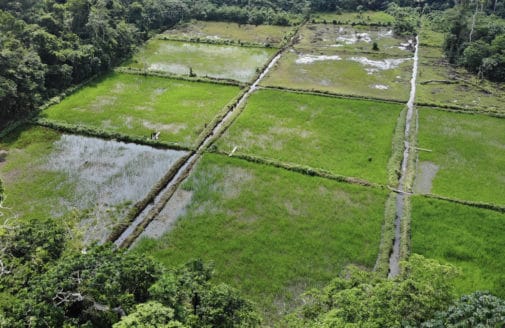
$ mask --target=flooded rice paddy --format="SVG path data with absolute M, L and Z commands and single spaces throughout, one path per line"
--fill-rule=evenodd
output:
M 154 39 L 148 42 L 144 48 L 140 50 L 131 62 L 127 64 L 128 66 L 152 71 L 161 71 L 179 75 L 189 75 L 190 71 L 197 76 L 205 76 L 223 79 L 231 79 L 243 82 L 251 81 L 256 75 L 258 70 L 262 68 L 269 59 L 275 53 L 275 49 L 263 48 L 246 48 L 237 46 L 217 45 L 161 40 Z

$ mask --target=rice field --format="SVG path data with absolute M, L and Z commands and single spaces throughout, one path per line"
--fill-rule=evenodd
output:
M 292 27 L 282 26 L 241 24 L 228 22 L 217 22 L 192 20 L 187 22 L 183 22 L 171 29 L 164 32 L 160 37 L 167 37 L 176 39 L 187 40 L 202 41 L 229 42 L 239 44 L 244 43 L 257 44 L 265 46 L 278 47 L 285 41 L 285 36 L 291 31 Z
M 300 40 L 294 47 L 301 51 L 305 49 L 332 50 L 345 53 L 368 53 L 402 57 L 411 57 L 414 46 L 412 37 L 399 37 L 395 36 L 391 27 L 348 26 L 328 24 L 307 24 L 300 29 Z M 374 50 L 374 44 L 378 46 Z
M 218 150 L 230 153 L 235 148 L 235 154 L 239 155 L 243 154 L 272 159 L 277 161 L 326 170 L 339 175 L 350 176 L 385 184 L 388 180 L 386 167 L 392 150 L 392 138 L 398 116 L 403 106 L 399 104 L 392 104 L 360 100 L 352 100 L 271 90 L 261 90 L 254 93 L 249 99 L 243 112 L 216 144 Z
M 505 205 L 505 189 L 503 188 L 505 181 L 505 138 L 504 129 L 505 123 L 503 119 L 481 115 L 461 114 L 423 108 L 419 112 L 419 123 L 418 146 L 432 151 L 419 151 L 419 162 L 431 164 L 432 168 L 427 168 L 424 173 L 418 166 L 417 180 L 430 179 L 432 186 L 431 190 L 424 190 L 434 194 L 466 200 L 493 203 Z
M 391 58 L 378 55 L 362 54 L 341 54 L 336 52 L 310 51 L 303 51 L 291 50 L 283 55 L 272 71 L 268 74 L 261 84 L 265 86 L 276 86 L 295 89 L 327 91 L 338 94 L 389 100 L 408 101 L 410 81 L 412 70 L 412 60 L 411 56 L 399 58 Z
M 314 287 L 320 287 L 326 284 L 348 264 L 353 263 L 366 268 L 373 268 L 378 253 L 387 192 L 307 176 L 220 155 L 206 153 L 183 187 L 187 191 L 192 192 L 192 199 L 183 216 L 179 218 L 172 231 L 158 240 L 142 240 L 134 251 L 152 255 L 158 260 L 171 266 L 184 263 L 193 258 L 200 258 L 207 262 L 214 263 L 217 280 L 231 284 L 256 303 L 265 316 L 266 323 L 272 323 L 301 302 L 300 294 Z
M 505 112 L 502 105 L 505 100 L 505 87 L 501 84 L 478 80 L 476 76 L 468 73 L 463 69 L 456 69 L 452 67 L 444 60 L 440 58 L 434 59 L 425 59 L 420 62 L 419 70 L 416 102 L 423 104 L 428 104 L 433 106 L 442 107 L 446 106 L 467 109 L 482 110 L 496 112 Z M 421 47 L 420 53 L 422 55 L 425 48 Z
M 163 40 L 157 38 L 153 38 L 146 43 L 134 56 L 131 60 L 125 63 L 125 66 L 150 71 L 156 71 L 188 76 L 191 74 L 201 77 L 208 77 L 222 79 L 229 79 L 244 82 L 249 82 L 253 79 L 277 50 L 269 48 L 260 48 L 244 47 L 229 45 L 221 45 Z
M 56 217 L 69 222 L 68 217 L 78 217 L 79 230 L 85 243 L 96 241 L 103 242 L 116 224 L 120 222 L 129 208 L 136 202 L 143 198 L 166 172 L 185 152 L 155 149 L 151 147 L 87 137 L 59 133 L 46 128 L 25 126 L 14 131 L 1 141 L 0 148 L 6 155 L 0 163 L 0 170 L 5 190 L 4 209 L 0 210 L 3 217 L 18 217 L 22 220 L 33 218 Z
M 461 272 L 460 276 L 456 281 L 455 287 L 458 295 L 469 294 L 478 290 L 487 290 L 501 298 L 505 298 L 505 274 L 503 270 L 505 263 L 505 241 L 502 237 L 505 233 L 505 214 L 448 202 L 420 197 L 412 197 L 412 252 L 455 265 Z
M 66 98 L 60 103 L 50 107 L 42 113 L 42 117 L 52 121 L 70 124 L 86 126 L 111 132 L 117 132 L 132 136 L 149 138 L 153 131 L 160 131 L 159 140 L 189 147 L 195 146 L 207 126 L 240 91 L 239 87 L 206 83 L 200 83 L 156 77 L 116 73 L 112 73 L 100 80 L 90 84 Z

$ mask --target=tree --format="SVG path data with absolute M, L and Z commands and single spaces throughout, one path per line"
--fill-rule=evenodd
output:
M 129 328 L 133 327 L 154 328 L 186 328 L 183 324 L 178 321 L 174 320 L 174 310 L 158 302 L 151 301 L 149 302 L 140 304 L 136 306 L 134 312 L 121 318 L 121 320 L 113 325 L 113 328 Z
M 505 301 L 492 295 L 487 292 L 477 292 L 463 296 L 459 300 L 449 307 L 447 311 L 437 313 L 434 319 L 428 321 L 423 323 L 421 327 L 440 328 L 473 327 L 503 327 L 505 324 Z
M 321 291 L 315 290 L 307 294 L 306 305 L 287 318 L 287 326 L 294 327 L 380 327 L 417 326 L 432 316 L 438 311 L 445 309 L 452 300 L 452 281 L 457 272 L 453 267 L 441 264 L 414 254 L 410 257 L 409 261 L 402 263 L 403 272 L 394 279 L 383 278 L 372 272 L 366 272 L 354 267 L 348 268 L 341 277 L 335 279 Z

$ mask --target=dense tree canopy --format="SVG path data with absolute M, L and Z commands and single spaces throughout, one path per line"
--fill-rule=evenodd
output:
M 306 304 L 295 314 L 288 319 L 288 327 L 385 327 L 418 326 L 427 318 L 431 318 L 438 311 L 445 310 L 452 300 L 452 280 L 457 273 L 454 267 L 443 265 L 414 254 L 408 261 L 403 263 L 404 270 L 396 279 L 388 279 L 369 272 L 352 267 L 340 277 L 335 279 L 326 287 L 322 290 L 315 290 L 307 295 Z
M 3 225 L 0 231 L 0 296 L 0 327 L 59 327 L 68 326 L 95 327 L 125 327 L 136 322 L 148 323 L 154 326 L 164 325 L 168 327 L 256 327 L 260 321 L 251 303 L 241 297 L 236 290 L 226 285 L 211 283 L 212 269 L 199 261 L 193 261 L 182 267 L 169 270 L 163 268 L 148 257 L 120 250 L 111 245 L 95 246 L 87 250 L 79 252 L 65 246 L 67 241 L 67 231 L 55 220 L 34 220 L 14 226 Z

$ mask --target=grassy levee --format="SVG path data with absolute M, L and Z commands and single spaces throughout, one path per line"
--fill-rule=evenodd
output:
M 481 115 L 475 115 L 447 112 L 422 108 L 419 113 L 419 131 L 418 146 L 432 151 L 419 151 L 419 164 L 427 163 L 437 169 L 432 175 L 419 170 L 417 180 L 431 183 L 431 190 L 426 190 L 421 193 L 429 193 L 445 197 L 475 202 L 505 205 L 505 189 L 501 187 L 505 178 L 505 156 L 503 152 L 505 145 L 505 134 L 503 134 L 503 119 Z
M 136 218 L 146 209 L 149 204 L 153 203 L 154 200 L 167 185 L 174 177 L 177 173 L 180 168 L 193 153 L 191 152 L 186 155 L 180 158 L 165 174 L 153 187 L 148 194 L 132 206 L 132 207 L 126 214 L 123 220 L 118 224 L 114 227 L 110 234 L 107 238 L 107 241 L 112 242 L 116 241 L 121 235 Z
M 360 178 L 344 176 L 332 173 L 331 172 L 294 163 L 287 163 L 273 160 L 257 156 L 241 154 L 233 154 L 226 152 L 213 149 L 209 153 L 213 153 L 241 159 L 253 163 L 261 164 L 283 169 L 294 172 L 310 176 L 319 177 L 344 183 L 354 184 L 369 187 L 381 189 L 386 189 L 386 187 L 380 184 L 368 181 Z
M 162 77 L 167 78 L 174 80 L 182 80 L 184 81 L 195 82 L 212 83 L 222 85 L 227 85 L 243 87 L 245 83 L 230 79 L 220 78 L 216 78 L 205 76 L 206 77 L 192 76 L 187 76 L 174 74 L 169 72 L 148 70 L 139 68 L 129 67 L 117 67 L 114 71 L 118 73 L 133 74 L 135 75 L 146 76 Z
M 239 87 L 212 83 L 200 83 L 156 77 L 116 73 L 111 73 L 66 98 L 60 103 L 52 106 L 41 113 L 40 117 L 52 122 L 78 125 L 112 133 L 118 133 L 141 139 L 148 138 L 153 131 L 160 131 L 159 141 L 170 143 L 173 147 L 177 145 L 186 148 L 194 147 L 196 143 L 208 124 L 229 102 L 233 101 L 240 91 Z
M 215 144 L 217 150 L 228 153 L 236 147 L 236 154 L 262 158 L 274 161 L 309 167 L 336 175 L 352 177 L 386 185 L 388 178 L 387 166 L 392 151 L 391 142 L 395 128 L 396 118 L 402 109 L 400 105 L 359 100 L 345 100 L 336 98 L 270 90 L 259 90 L 250 97 L 242 113 Z
M 151 254 L 163 263 L 172 265 L 185 262 L 192 258 L 201 258 L 205 261 L 214 263 L 217 281 L 224 281 L 241 290 L 244 295 L 256 302 L 265 315 L 266 323 L 272 323 L 286 312 L 300 304 L 300 294 L 314 287 L 324 286 L 346 265 L 352 263 L 372 269 L 376 261 L 384 218 L 384 206 L 388 193 L 382 190 L 341 183 L 317 177 L 312 177 L 217 154 L 205 154 L 187 181 L 183 184 L 183 188 L 193 193 L 192 201 L 173 229 L 159 240 L 142 239 L 133 251 Z
M 460 269 L 462 273 L 455 284 L 458 295 L 467 294 L 479 290 L 487 290 L 500 297 L 505 297 L 505 275 L 503 269 L 505 265 L 505 241 L 503 237 L 505 230 L 505 214 L 489 210 L 418 196 L 412 196 L 412 252 L 453 264 Z
M 400 227 L 400 256 L 399 256 L 401 260 L 408 260 L 408 258 L 412 252 L 412 229 L 413 231 L 412 222 L 412 195 L 405 195 L 403 203 L 403 214 Z M 400 270 L 404 270 L 403 269 L 400 265 Z
M 115 133 L 91 127 L 77 124 L 69 124 L 40 118 L 36 118 L 30 121 L 31 124 L 37 125 L 61 132 L 69 133 L 79 135 L 101 138 L 107 140 L 114 140 L 150 146 L 155 148 L 179 150 L 190 150 L 193 148 L 183 146 L 179 144 L 157 140 L 153 140 L 145 137 L 137 137 L 120 133 Z
M 381 240 L 379 248 L 379 253 L 374 267 L 374 271 L 384 276 L 387 276 L 389 272 L 389 261 L 392 251 L 395 235 L 396 204 L 396 193 L 390 192 L 385 204 L 384 215 L 384 221 L 382 227 Z
M 396 188 L 398 185 L 400 176 L 401 168 L 401 163 L 403 158 L 404 142 L 404 138 L 406 123 L 406 117 L 408 108 L 405 106 L 398 116 L 391 144 L 391 155 L 388 162 L 387 166 L 388 178 L 388 185 L 393 188 Z
M 309 89 L 292 88 L 281 86 L 265 85 L 258 87 L 262 89 L 272 90 L 287 91 L 293 93 L 302 94 L 306 94 L 320 96 L 334 97 L 335 98 L 357 100 L 365 100 L 383 103 L 405 104 L 405 101 L 401 100 L 390 99 L 378 98 L 371 96 L 367 96 L 355 95 L 339 93 L 332 91 L 327 90 Z

